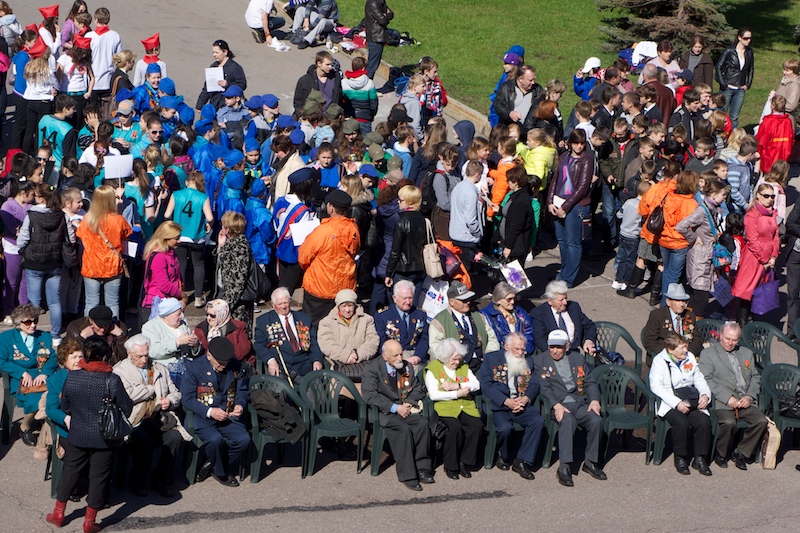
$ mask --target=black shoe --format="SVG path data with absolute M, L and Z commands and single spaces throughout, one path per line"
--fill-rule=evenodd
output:
M 714 461 L 717 466 L 721 468 L 727 468 L 728 466 L 728 460 L 724 457 L 721 455 L 717 453 L 715 453 L 714 457 Z
M 504 460 L 502 457 L 498 456 L 498 457 L 495 464 L 496 467 L 503 471 L 507 471 L 511 468 L 511 464 Z
M 747 470 L 746 458 L 736 448 L 732 454 L 732 458 L 734 461 L 737 468 L 741 470 Z
M 674 463 L 675 463 L 675 467 L 679 474 L 684 475 L 690 475 L 690 472 L 688 462 L 686 458 L 678 456 L 675 456 Z
M 309 47 L 310 46 L 308 42 L 304 40 L 302 40 L 297 46 L 298 49 L 305 49 Z
M 161 486 L 155 486 L 154 488 L 159 495 L 164 498 L 173 498 L 175 495 L 175 491 L 169 487 Z
M 472 476 L 470 468 L 464 463 L 460 463 L 460 465 L 459 472 L 462 477 L 467 478 L 471 478 Z
M 213 465 L 212 462 L 207 460 L 202 466 L 199 470 L 196 476 L 196 482 L 202 482 L 206 480 L 211 474 L 212 469 Z
M 21 439 L 25 445 L 33 447 L 36 446 L 37 438 L 33 431 L 30 427 L 28 430 L 20 431 L 20 435 Z
M 534 480 L 534 475 L 531 471 L 528 464 L 520 459 L 514 459 L 511 469 L 515 472 L 519 474 L 523 478 L 529 480 Z
M 232 474 L 228 474 L 227 476 L 221 477 L 214 475 L 213 476 L 219 483 L 227 487 L 238 487 L 239 483 Z
M 141 498 L 146 497 L 149 495 L 148 490 L 141 486 L 131 486 L 130 489 L 131 494 Z
M 607 477 L 603 470 L 596 464 L 590 461 L 586 460 L 582 467 L 582 471 L 586 472 L 596 479 L 601 480 L 607 480 Z
M 457 480 L 459 479 L 459 472 L 454 470 L 445 469 L 446 476 L 450 479 Z
M 698 470 L 702 475 L 707 476 L 711 476 L 712 472 L 709 467 L 705 460 L 702 456 L 696 456 L 693 460 L 691 464 L 692 468 Z
M 586 252 L 582 254 L 582 259 L 584 259 L 590 261 L 596 261 L 600 259 L 600 257 L 596 254 L 592 252 Z
M 69 501 L 77 503 L 81 502 L 82 499 L 80 495 L 76 494 L 74 494 L 69 497 Z
M 557 478 L 560 484 L 564 486 L 570 487 L 574 487 L 574 484 L 570 468 L 570 466 L 565 464 L 566 465 L 560 465 L 557 471 Z
M 266 41 L 266 37 L 264 33 L 257 30 L 254 30 L 251 32 L 253 37 L 257 43 L 262 44 Z
M 636 292 L 636 286 L 629 285 L 623 290 L 616 290 L 617 295 L 619 295 L 631 299 L 635 299 L 637 295 Z
M 416 491 L 422 491 L 423 489 L 418 480 L 410 480 L 408 481 L 402 481 L 403 485 L 411 490 Z
M 420 470 L 418 476 L 419 474 L 419 482 L 427 484 L 431 484 L 435 483 L 433 473 L 427 470 Z

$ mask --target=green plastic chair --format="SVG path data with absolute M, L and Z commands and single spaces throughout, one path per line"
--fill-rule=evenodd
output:
M 714 405 L 714 397 L 713 393 L 709 405 L 709 411 L 711 420 L 713 435 L 714 435 L 711 450 L 713 455 L 716 451 L 718 436 L 719 422 Z M 744 430 L 748 428 L 748 423 L 744 420 L 737 420 L 736 427 L 740 430 Z M 761 453 L 761 449 L 760 447 L 756 450 L 755 461 L 760 463 Z M 764 407 L 759 400 L 759 409 L 763 411 Z
M 547 433 L 546 445 L 543 456 L 542 465 L 543 468 L 550 468 L 552 461 L 552 454 L 554 449 L 555 439 L 560 426 L 555 419 L 550 402 L 541 392 L 537 397 L 536 401 L 540 410 L 540 414 L 544 420 L 544 428 Z
M 762 376 L 762 391 L 767 397 L 771 403 L 773 418 L 776 425 L 781 434 L 788 428 L 800 428 L 800 419 L 790 418 L 781 415 L 780 410 L 779 399 L 784 398 L 789 398 L 794 399 L 800 382 L 800 368 L 794 365 L 784 364 L 771 364 L 764 369 Z
M 719 320 L 703 318 L 696 323 L 696 331 L 704 343 L 709 342 L 717 342 L 718 335 L 722 327 L 723 322 Z M 716 333 L 717 338 L 713 337 Z
M 793 328 L 795 336 L 796 338 L 799 332 L 800 334 L 800 318 L 794 322 L 793 327 Z M 795 343 L 798 343 L 798 341 L 795 341 Z
M 780 330 L 771 324 L 764 322 L 750 322 L 743 328 L 742 339 L 745 345 L 753 351 L 755 357 L 756 363 L 761 370 L 771 364 L 771 346 L 773 341 L 777 340 L 785 344 L 795 352 L 798 358 L 798 363 L 800 363 L 800 346 L 794 343 Z
M 57 450 L 60 438 L 56 424 L 48 418 L 46 423 L 49 425 L 53 442 L 49 453 L 45 471 L 44 481 L 51 480 L 51 498 L 55 499 L 57 495 L 57 488 L 64 466 L 63 460 L 58 457 Z
M 274 442 L 277 446 L 277 461 L 282 464 L 285 448 L 288 440 L 273 437 L 267 430 L 261 428 L 257 410 L 248 402 L 248 410 L 251 422 L 251 437 L 255 450 L 255 457 L 250 465 L 250 483 L 258 483 L 261 478 L 261 471 L 264 465 L 264 449 L 267 444 Z M 257 375 L 250 378 L 249 387 L 251 394 L 254 390 L 261 389 L 269 390 L 275 393 L 284 393 L 286 400 L 291 402 L 302 411 L 307 408 L 298 394 L 285 379 L 268 375 Z M 307 432 L 301 438 L 301 473 L 306 470 L 307 450 Z
M 658 465 L 662 463 L 664 450 L 666 442 L 666 436 L 668 432 L 672 427 L 670 423 L 665 419 L 661 417 L 655 416 L 655 424 L 656 432 L 655 441 L 653 447 L 653 464 Z M 717 426 L 713 418 L 711 420 L 712 438 L 712 442 L 716 444 L 716 430 Z M 661 400 L 654 396 L 654 404 L 653 408 L 654 416 L 657 411 L 660 404 Z M 709 413 L 710 417 L 713 411 L 710 407 L 713 404 L 709 403 Z M 710 451 L 713 453 L 713 447 Z
M 0 437 L 2 444 L 6 445 L 9 444 L 11 427 L 13 422 L 13 417 L 16 404 L 16 399 L 12 396 L 10 388 L 10 375 L 5 372 L 0 372 L 2 376 L 4 392 L 3 407 L 0 413 Z
M 641 345 L 643 348 L 645 352 L 646 356 L 648 360 L 648 366 L 650 366 L 654 357 L 658 355 L 658 353 L 654 353 L 646 349 L 644 339 L 644 327 L 640 333 L 640 337 Z
M 653 396 L 648 387 L 636 371 L 623 366 L 613 365 L 601 365 L 592 372 L 592 376 L 598 384 L 601 392 L 601 412 L 603 416 L 604 432 L 606 436 L 606 446 L 601 456 L 606 458 L 608 450 L 608 443 L 612 432 L 616 429 L 627 431 L 642 427 L 647 428 L 646 452 L 646 464 L 649 464 L 652 444 L 652 430 L 654 421 Z M 633 388 L 633 401 L 631 410 L 626 408 L 626 395 L 631 384 Z M 647 404 L 647 411 L 643 413 L 638 411 L 637 406 Z M 624 444 L 627 439 L 623 438 Z
M 494 467 L 497 457 L 497 436 L 493 419 L 493 414 L 491 406 L 491 402 L 489 398 L 482 394 L 475 397 L 479 411 L 485 416 L 485 429 L 487 432 L 487 438 L 484 453 L 484 469 L 490 469 Z M 513 431 L 524 431 L 524 428 L 518 424 L 512 422 Z
M 307 445 L 308 458 L 303 476 L 313 475 L 316 456 L 316 445 L 321 437 L 335 437 L 358 436 L 357 473 L 362 471 L 362 462 L 366 428 L 366 404 L 351 380 L 341 373 L 331 370 L 318 370 L 305 375 L 297 388 L 300 396 L 307 408 L 303 410 L 309 434 Z M 358 421 L 339 417 L 339 398 L 342 388 L 347 388 L 358 405 Z
M 606 321 L 596 321 L 595 325 L 597 329 L 597 345 L 609 352 L 613 351 L 617 351 L 617 345 L 621 339 L 631 348 L 635 355 L 634 368 L 637 374 L 641 375 L 643 364 L 642 358 L 643 350 L 638 346 L 633 338 L 625 328 L 618 324 Z

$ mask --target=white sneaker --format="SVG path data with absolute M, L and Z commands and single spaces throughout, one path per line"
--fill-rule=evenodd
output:
M 612 282 L 612 289 L 617 290 L 625 290 L 627 287 L 626 283 L 624 283 L 616 281 Z
M 10 315 L 8 315 L 4 318 L 3 323 L 6 326 L 13 326 L 13 321 Z
M 61 337 L 57 336 L 53 336 L 51 344 L 52 344 L 52 348 L 58 348 L 62 341 Z
M 269 46 L 279 52 L 285 52 L 291 50 L 291 47 L 287 46 L 287 45 L 276 38 L 272 38 L 272 42 Z

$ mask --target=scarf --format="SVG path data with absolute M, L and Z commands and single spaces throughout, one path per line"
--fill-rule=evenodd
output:
M 142 59 L 143 60 L 145 64 L 150 64 L 155 63 L 159 61 L 159 57 L 156 55 L 144 55 Z
M 219 299 L 208 301 L 206 308 L 207 310 L 211 309 L 216 316 L 216 326 L 212 327 L 209 324 L 209 328 L 207 338 L 209 341 L 214 338 L 224 336 L 224 331 L 230 319 L 230 315 L 229 306 L 225 300 Z
M 105 25 L 100 25 L 98 24 L 95 29 L 95 33 L 99 36 L 104 34 L 111 30 L 110 29 L 109 27 Z
M 89 372 L 95 372 L 112 373 L 112 367 L 105 361 L 86 361 L 85 359 L 81 359 L 78 364 L 80 368 Z
M 773 208 L 769 208 L 764 206 L 758 202 L 755 202 L 754 205 L 757 208 L 761 215 L 769 217 L 773 216 L 774 209 Z

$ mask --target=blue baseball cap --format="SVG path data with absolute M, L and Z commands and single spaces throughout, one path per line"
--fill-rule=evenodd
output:
M 520 57 L 524 57 L 525 53 L 525 48 L 519 45 L 514 45 L 509 48 L 509 49 L 506 53 L 506 54 L 513 53 Z
M 290 132 L 289 137 L 291 141 L 294 145 L 299 145 L 305 142 L 305 135 L 301 129 L 295 129 Z
M 301 183 L 311 178 L 313 174 L 313 168 L 309 167 L 304 167 L 297 170 L 288 176 L 288 180 L 290 184 L 296 184 Z
M 276 120 L 276 126 L 279 128 L 286 128 L 292 126 L 296 124 L 290 115 L 279 115 Z
M 226 97 L 242 97 L 243 93 L 242 88 L 236 85 L 231 85 L 224 91 L 223 96 Z
M 172 96 L 166 96 L 161 98 L 159 104 L 162 108 L 171 109 L 177 110 L 178 106 L 182 103 L 183 99 L 182 97 Z
M 274 108 L 278 107 L 279 103 L 279 99 L 273 94 L 266 94 L 261 97 L 262 101 L 262 105 L 269 108 Z
M 132 91 L 126 88 L 121 88 L 115 96 L 115 100 L 117 103 L 121 102 L 125 100 L 130 100 L 134 99 L 134 95 Z
M 249 109 L 254 110 L 261 110 L 263 101 L 261 96 L 255 95 L 246 101 L 244 105 Z
M 146 73 L 147 75 L 155 73 L 161 73 L 161 68 L 159 64 L 157 63 L 149 63 L 146 69 Z
M 232 150 L 225 156 L 224 161 L 225 166 L 229 169 L 232 168 L 244 160 L 244 155 L 242 151 L 236 150 Z
M 165 94 L 170 95 L 176 95 L 176 88 L 175 83 L 172 79 L 168 78 L 163 78 L 159 84 L 159 90 Z
M 369 164 L 363 164 L 359 170 L 359 174 L 365 175 L 374 178 L 378 178 L 379 176 L 377 169 L 373 165 Z

